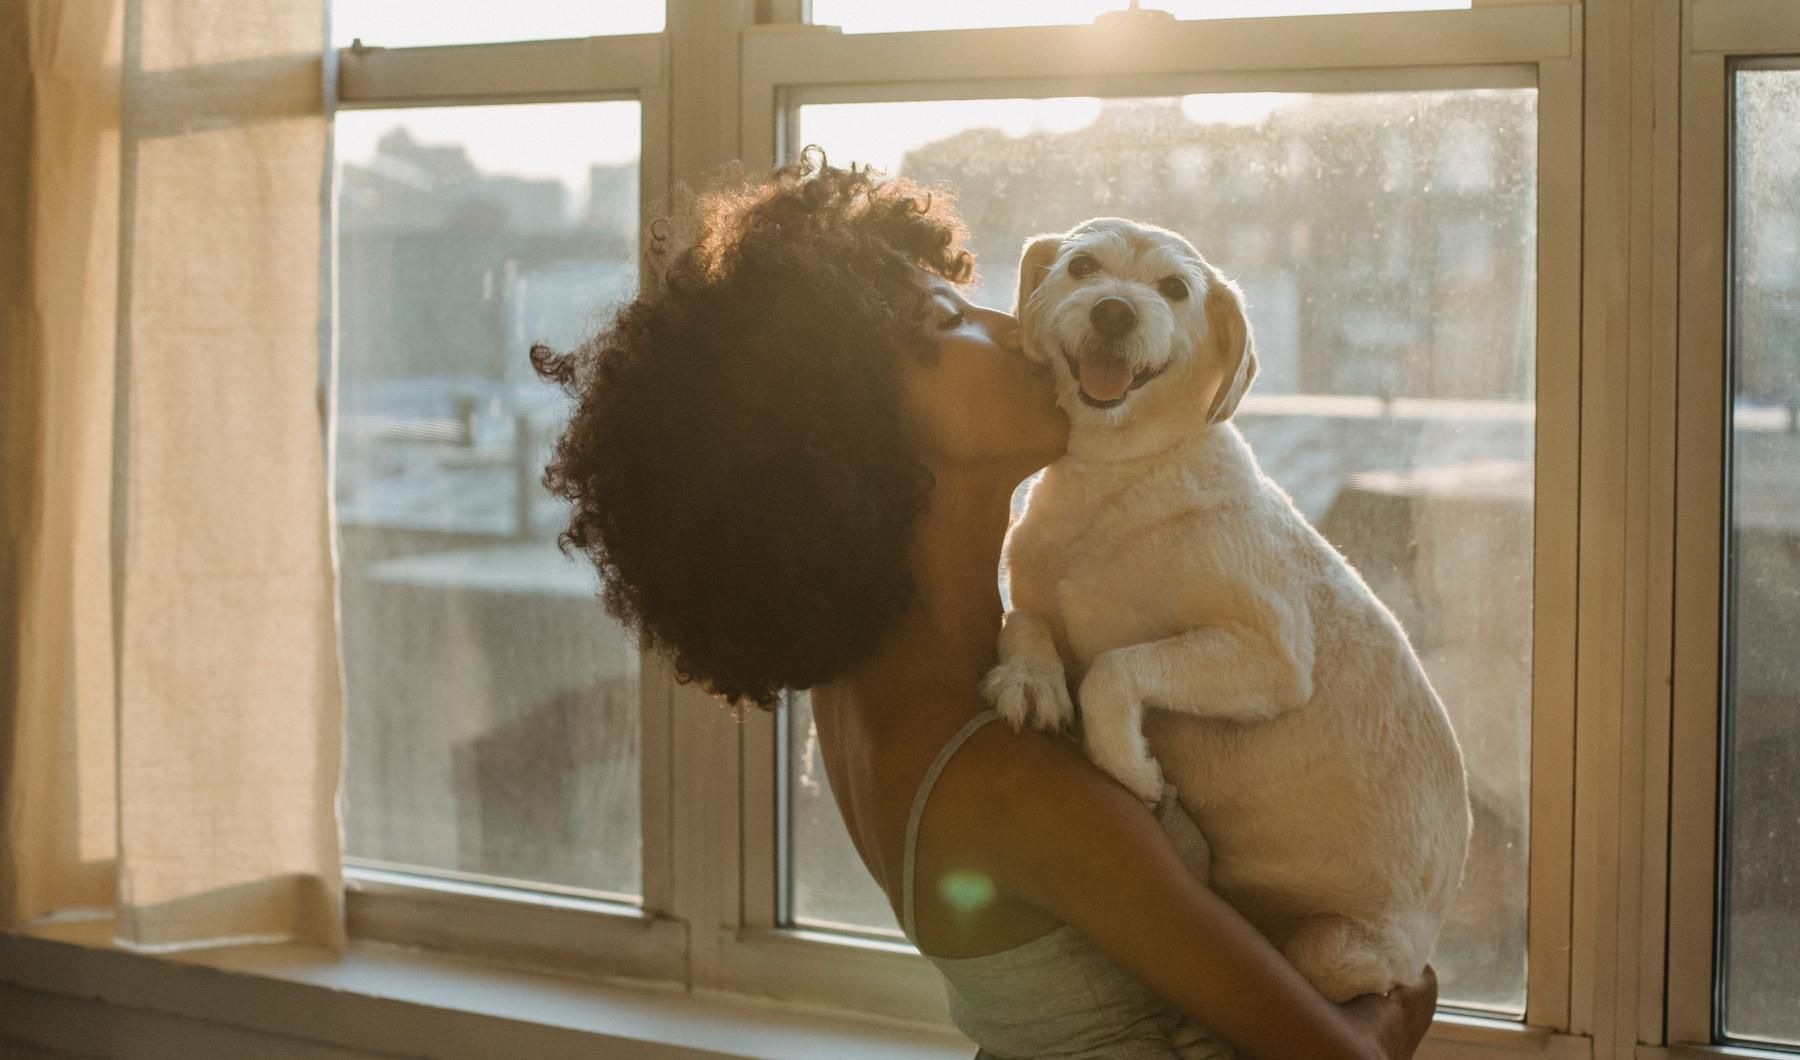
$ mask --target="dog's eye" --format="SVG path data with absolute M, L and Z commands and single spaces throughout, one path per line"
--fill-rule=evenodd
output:
M 1099 262 L 1091 256 L 1086 254 L 1080 254 L 1072 258 L 1067 269 L 1071 276 L 1077 278 L 1085 278 L 1094 274 L 1100 270 Z
M 1172 301 L 1181 301 L 1189 297 L 1189 289 L 1186 283 L 1180 277 L 1170 276 L 1159 281 L 1156 286 L 1159 292 L 1166 298 Z

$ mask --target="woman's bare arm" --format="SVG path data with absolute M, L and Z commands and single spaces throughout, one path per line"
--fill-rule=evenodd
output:
M 949 787 L 966 808 L 979 802 L 981 810 L 961 813 L 959 854 L 982 865 L 1002 891 L 1043 909 L 1081 931 L 1099 948 L 1180 1009 L 1252 1057 L 1371 1058 L 1410 1056 L 1429 1025 L 1436 978 L 1396 992 L 1395 998 L 1365 998 L 1340 1007 L 1324 999 L 1244 917 L 1189 873 L 1150 813 L 1127 790 L 1098 770 L 1068 740 L 1032 733 L 1015 736 L 991 726 L 948 768 L 933 802 Z

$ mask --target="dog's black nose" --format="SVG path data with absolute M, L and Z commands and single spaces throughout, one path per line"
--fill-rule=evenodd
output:
M 1090 312 L 1090 320 L 1096 330 L 1104 337 L 1117 338 L 1130 332 L 1137 324 L 1137 314 L 1129 301 L 1117 296 L 1107 296 L 1095 303 Z

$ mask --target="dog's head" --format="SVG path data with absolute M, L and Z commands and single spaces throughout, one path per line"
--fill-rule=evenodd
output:
M 1075 423 L 1122 424 L 1148 415 L 1185 414 L 1209 425 L 1230 418 L 1255 375 L 1257 360 L 1241 293 L 1180 236 L 1163 228 L 1116 218 L 1096 218 L 1064 234 L 1034 237 L 1023 249 L 1016 309 L 1027 354 L 1058 369 L 1058 399 Z

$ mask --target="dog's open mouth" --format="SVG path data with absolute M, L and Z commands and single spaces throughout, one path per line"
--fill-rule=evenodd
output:
M 1087 406 L 1103 409 L 1118 407 L 1129 394 L 1160 374 L 1167 365 L 1143 369 L 1133 372 L 1129 363 L 1119 358 L 1092 358 L 1079 361 L 1065 352 L 1063 356 L 1070 372 L 1078 381 L 1080 398 Z

